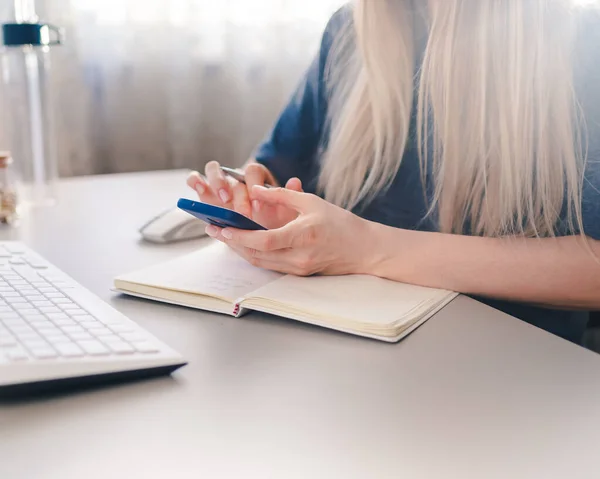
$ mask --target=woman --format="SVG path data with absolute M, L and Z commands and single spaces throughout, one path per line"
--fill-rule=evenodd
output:
M 575 7 L 575 0 L 380 0 L 359 0 L 353 9 L 343 8 L 330 20 L 323 37 L 320 52 L 269 136 L 246 167 L 247 186 L 224 177 L 215 161 L 206 166 L 206 178 L 194 172 L 187 181 L 204 201 L 233 208 L 268 227 L 270 231 L 254 232 L 208 227 L 207 231 L 257 266 L 293 274 L 370 274 L 394 280 L 462 292 L 570 340 L 580 342 L 590 310 L 600 309 L 600 152 L 596 128 L 600 125 L 599 74 L 594 76 L 596 40 L 591 7 Z M 261 188 L 262 183 L 286 186 L 274 189 Z

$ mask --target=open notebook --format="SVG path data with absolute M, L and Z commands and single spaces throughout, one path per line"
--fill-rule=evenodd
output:
M 396 342 L 416 328 L 455 297 L 456 293 L 395 282 L 375 277 L 361 275 L 300 277 L 281 274 L 257 268 L 249 264 L 221 243 L 215 242 L 189 255 L 114 278 L 115 288 L 125 294 L 226 314 L 238 317 L 251 310 L 260 311 L 337 330 L 390 342 Z

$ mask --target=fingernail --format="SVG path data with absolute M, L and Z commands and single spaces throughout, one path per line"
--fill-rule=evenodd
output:
M 219 196 L 224 203 L 228 203 L 230 199 L 229 194 L 223 189 L 222 188 L 219 192 Z
M 203 195 L 205 191 L 205 189 L 201 183 L 197 183 L 195 187 L 196 190 L 199 195 Z
M 254 210 L 254 211 L 259 212 L 260 210 L 260 202 L 257 200 L 253 200 L 252 202 L 252 206 Z
M 208 225 L 205 229 L 206 234 L 210 236 L 211 237 L 216 237 L 218 234 L 218 230 L 215 226 L 211 225 Z
M 221 233 L 224 238 L 229 240 L 232 239 L 233 235 L 231 231 L 227 229 L 222 230 L 222 233 Z

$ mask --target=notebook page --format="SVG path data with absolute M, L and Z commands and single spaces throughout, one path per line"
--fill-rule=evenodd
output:
M 324 318 L 343 318 L 350 321 L 385 326 L 433 301 L 437 301 L 450 293 L 445 291 L 401 283 L 366 275 L 330 276 L 300 277 L 288 275 L 276 282 L 267 285 L 249 294 L 246 298 L 259 298 L 277 302 L 293 309 L 306 311 Z
M 231 302 L 283 276 L 281 274 L 254 267 L 236 254 L 225 245 L 218 242 L 213 242 L 208 246 L 204 247 L 193 253 L 131 273 L 119 276 L 115 280 L 117 288 L 120 281 L 163 289 L 214 296 Z

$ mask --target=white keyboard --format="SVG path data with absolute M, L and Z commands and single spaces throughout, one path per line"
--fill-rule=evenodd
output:
M 181 356 L 101 300 L 26 246 L 16 242 L 0 242 L 0 391 L 17 389 L 22 386 L 46 383 L 84 382 L 85 378 L 92 379 L 127 377 L 167 373 L 186 363 Z

